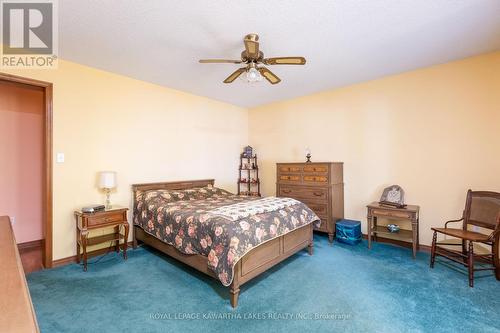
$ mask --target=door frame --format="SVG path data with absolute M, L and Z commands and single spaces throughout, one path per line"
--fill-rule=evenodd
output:
M 44 237 L 43 241 L 42 258 L 44 268 L 52 268 L 53 248 L 53 187 L 52 183 L 53 126 L 53 84 L 51 83 L 13 75 L 0 72 L 0 81 L 22 84 L 42 88 L 44 92 L 44 127 L 43 131 L 44 135 L 43 149 L 42 198 L 42 203 L 43 210 L 42 214 L 43 232 Z

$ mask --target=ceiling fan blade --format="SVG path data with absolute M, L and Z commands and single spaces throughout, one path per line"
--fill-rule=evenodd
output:
M 243 62 L 241 60 L 237 60 L 219 59 L 202 59 L 198 61 L 201 63 L 228 63 L 239 64 Z
M 259 44 L 258 39 L 259 39 L 258 35 L 254 34 L 250 34 L 246 36 L 245 36 L 244 40 L 246 55 L 247 58 L 252 59 L 258 59 L 260 54 L 259 53 Z
M 262 76 L 268 80 L 273 85 L 278 83 L 282 80 L 280 78 L 273 73 L 268 69 L 264 67 L 259 67 L 258 70 Z
M 303 57 L 276 57 L 274 58 L 268 58 L 263 60 L 263 63 L 267 65 L 303 65 L 306 63 L 306 59 Z
M 246 71 L 246 68 L 240 68 L 238 69 L 226 78 L 223 82 L 226 83 L 231 83 L 237 78 L 244 72 Z

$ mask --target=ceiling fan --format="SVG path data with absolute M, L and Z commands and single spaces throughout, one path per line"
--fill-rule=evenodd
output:
M 282 80 L 263 65 L 304 65 L 307 60 L 303 57 L 284 57 L 264 58 L 263 52 L 259 50 L 259 36 L 256 34 L 249 34 L 244 37 L 243 41 L 246 49 L 241 54 L 241 60 L 213 59 L 203 59 L 198 61 L 201 63 L 220 63 L 245 64 L 246 66 L 236 70 L 223 81 L 225 83 L 231 83 L 241 75 L 245 73 L 245 79 L 249 82 L 259 82 L 263 77 L 272 84 L 277 84 Z

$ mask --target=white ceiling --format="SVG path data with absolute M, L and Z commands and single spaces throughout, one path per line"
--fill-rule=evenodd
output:
M 101 1 L 61 0 L 59 4 L 59 17 L 60 57 L 69 60 L 146 81 L 245 107 L 250 107 L 368 80 L 500 49 L 500 0 L 236 0 L 113 0 Z M 238 59 L 243 48 L 242 37 L 249 32 L 259 33 L 261 49 L 267 57 L 280 56 L 306 56 L 306 66 L 270 66 L 271 70 L 283 79 L 280 84 L 273 86 L 264 81 L 252 87 L 239 80 L 229 85 L 221 82 L 239 65 L 227 64 L 198 64 L 199 58 L 221 58 Z

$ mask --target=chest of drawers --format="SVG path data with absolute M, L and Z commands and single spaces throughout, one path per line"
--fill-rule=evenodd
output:
M 339 162 L 313 162 L 309 163 L 277 163 L 277 172 L 276 195 L 282 197 L 290 197 L 298 200 L 304 203 L 316 213 L 321 220 L 321 225 L 314 229 L 318 231 L 328 233 L 330 242 L 333 242 L 333 238 L 335 230 L 335 222 L 344 217 L 344 200 L 343 167 L 343 163 Z

